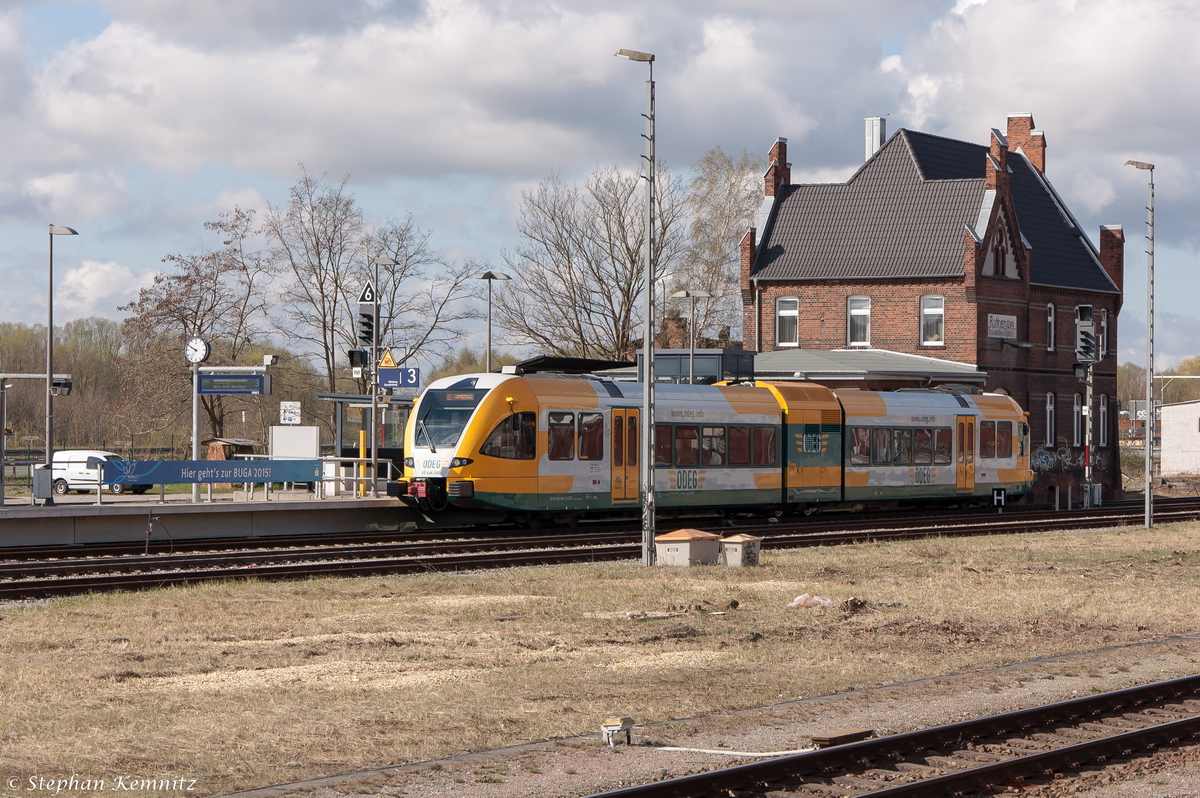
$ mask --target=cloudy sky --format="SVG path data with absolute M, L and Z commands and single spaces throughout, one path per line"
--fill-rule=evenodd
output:
M 682 172 L 712 145 L 765 152 L 777 136 L 786 136 L 795 181 L 844 179 L 861 161 L 863 117 L 886 115 L 889 135 L 901 126 L 982 143 L 1010 112 L 1032 112 L 1048 143 L 1047 173 L 1095 240 L 1099 224 L 1124 224 L 1127 232 L 1126 305 L 1119 322 L 1121 359 L 1144 360 L 1146 173 L 1122 166 L 1130 158 L 1157 164 L 1157 346 L 1163 365 L 1200 352 L 1196 219 L 1200 210 L 1194 140 L 1200 120 L 1194 76 L 1200 73 L 1200 3 L 1163 0 L 763 0 L 480 2 L 466 0 L 0 0 L 0 321 L 44 322 L 47 223 L 73 226 L 82 236 L 56 239 L 56 323 L 96 314 L 119 319 L 116 307 L 132 298 L 169 252 L 195 252 L 210 244 L 201 223 L 230 208 L 282 204 L 302 161 L 310 173 L 345 176 L 371 218 L 413 214 L 447 257 L 493 259 L 515 241 L 514 208 L 521 189 L 554 172 L 572 180 L 601 165 L 638 166 L 646 67 L 612 57 L 618 47 L 656 53 L 659 155 Z

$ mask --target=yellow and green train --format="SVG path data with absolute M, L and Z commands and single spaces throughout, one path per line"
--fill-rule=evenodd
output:
M 883 504 L 986 504 L 1027 493 L 1032 483 L 1026 415 L 1009 395 L 967 395 L 949 392 L 832 390 L 811 382 L 760 382 L 736 384 L 656 386 L 654 438 L 656 503 L 660 512 L 720 509 L 778 514 Z M 452 376 L 433 382 L 418 399 L 409 418 L 402 498 L 428 514 L 467 518 L 472 522 L 570 523 L 586 515 L 638 514 L 640 503 L 639 465 L 643 386 L 593 376 L 490 374 Z

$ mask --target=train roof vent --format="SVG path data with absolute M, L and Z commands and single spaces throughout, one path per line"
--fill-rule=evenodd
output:
M 525 373 L 523 368 L 518 365 L 504 365 L 501 369 L 501 374 L 522 375 Z

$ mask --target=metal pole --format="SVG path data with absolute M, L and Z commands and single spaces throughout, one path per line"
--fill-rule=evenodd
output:
M 1092 508 L 1094 501 L 1093 474 L 1092 459 L 1094 455 L 1092 443 L 1093 439 L 1092 413 L 1093 407 L 1094 362 L 1086 363 L 1085 433 L 1085 488 L 1087 492 L 1082 503 L 1084 508 Z
M 53 472 L 52 468 L 53 456 L 53 295 L 53 242 L 54 238 L 53 225 L 50 225 L 49 237 L 48 284 L 46 350 L 46 387 L 45 410 L 45 468 L 52 488 L 44 502 L 45 507 L 56 505 L 53 496 Z
M 373 307 L 374 317 L 371 351 L 369 386 L 371 392 L 372 402 L 370 422 L 371 426 L 370 438 L 371 462 L 371 487 L 370 494 L 371 498 L 378 498 L 377 474 L 379 465 L 377 420 L 378 416 L 378 354 L 380 338 L 379 323 L 380 319 L 379 306 L 380 291 L 379 280 L 379 257 L 374 260 L 374 273 L 375 303 Z
M 694 385 L 694 355 L 696 334 L 695 315 L 695 296 L 689 293 L 689 306 L 690 304 L 689 317 L 690 344 L 689 351 L 689 385 Z
M 192 370 L 192 443 L 191 456 L 193 461 L 198 461 L 200 457 L 200 432 L 199 397 L 198 391 L 199 381 L 199 364 L 194 362 L 191 366 Z M 192 483 L 192 503 L 200 503 L 200 483 Z
M 6 381 L 0 381 L 0 509 L 5 505 L 5 489 L 7 450 L 6 446 L 7 434 L 7 390 L 8 386 Z
M 490 356 L 492 345 L 492 279 L 489 278 L 486 280 L 488 288 L 487 317 L 487 334 L 485 360 L 485 369 L 489 374 L 491 371 L 491 365 Z
M 643 566 L 655 565 L 656 556 L 654 539 L 656 531 L 654 436 L 655 344 L 654 328 L 655 231 L 656 171 L 655 128 L 655 86 L 653 78 L 653 60 L 648 61 L 649 77 L 647 83 L 646 144 L 647 174 L 646 181 L 646 235 L 643 355 L 644 367 L 644 397 L 642 419 L 643 445 L 642 467 L 643 483 Z
M 1154 362 L 1153 350 L 1154 346 L 1154 193 L 1153 166 L 1151 166 L 1148 188 L 1147 255 L 1147 356 L 1146 379 L 1146 412 L 1145 471 L 1144 480 L 1145 502 L 1145 515 L 1144 524 L 1146 528 L 1153 528 L 1153 484 L 1152 480 L 1153 446 L 1153 434 L 1155 423 L 1153 388 Z

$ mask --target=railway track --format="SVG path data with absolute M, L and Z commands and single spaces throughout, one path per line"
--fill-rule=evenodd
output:
M 214 580 L 244 578 L 274 579 L 416 573 L 628 559 L 640 556 L 640 531 L 605 526 L 557 534 L 539 534 L 499 537 L 483 531 L 448 539 L 445 532 L 371 533 L 339 539 L 333 544 L 313 545 L 312 536 L 268 541 L 253 542 L 257 548 L 228 547 L 218 552 L 209 548 L 227 541 L 188 541 L 193 549 L 166 554 L 131 554 L 127 545 L 82 548 L 54 547 L 53 557 L 37 559 L 24 556 L 25 550 L 0 550 L 0 599 L 19 599 L 115 590 L 142 589 Z M 835 521 L 739 524 L 737 531 L 762 534 L 764 548 L 772 549 L 851 544 L 939 536 L 1010 534 L 1142 523 L 1141 507 L 1114 506 L 1070 515 L 1032 511 L 992 515 L 939 514 L 902 517 L 841 518 Z M 1200 517 L 1200 500 L 1182 500 L 1159 507 L 1157 521 L 1190 520 Z M 699 524 L 715 531 L 730 531 L 728 527 Z
M 1192 676 L 984 718 L 854 743 L 597 794 L 590 798 L 800 798 L 804 796 L 847 796 L 879 798 L 980 795 L 1022 791 L 1039 782 L 1049 782 L 1084 769 L 1152 753 L 1161 748 L 1191 744 L 1200 738 L 1200 676 Z

